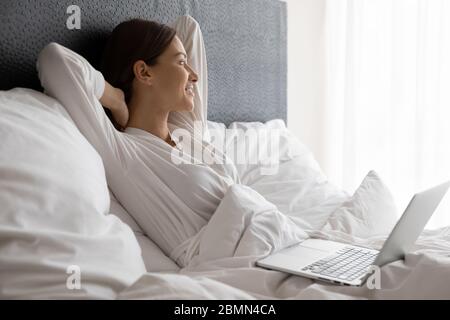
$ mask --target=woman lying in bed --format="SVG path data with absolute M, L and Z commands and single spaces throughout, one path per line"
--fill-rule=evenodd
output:
M 192 142 L 211 148 L 197 129 L 200 122 L 202 129 L 207 129 L 207 67 L 204 44 L 198 23 L 188 15 L 177 19 L 172 27 L 145 20 L 132 20 L 121 24 L 115 28 L 106 46 L 102 64 L 103 74 L 93 68 L 83 57 L 68 49 L 55 43 L 48 44 L 39 55 L 37 66 L 41 83 L 47 93 L 60 101 L 65 107 L 80 130 L 102 157 L 109 185 L 116 197 L 153 241 L 168 255 L 180 265 L 185 265 L 187 256 L 194 248 L 189 247 L 192 237 L 198 236 L 218 206 L 229 186 L 240 182 L 234 165 L 229 161 L 208 165 L 192 159 L 176 165 L 172 159 L 174 148 L 182 148 L 184 159 L 196 156 L 190 153 Z M 186 129 L 193 141 L 175 142 L 172 133 L 178 128 Z M 123 128 L 123 132 L 116 130 L 104 111 L 102 105 L 110 110 L 117 125 Z

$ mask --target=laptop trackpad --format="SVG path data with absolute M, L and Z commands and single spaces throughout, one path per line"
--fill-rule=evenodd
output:
M 282 251 L 282 254 L 287 256 L 291 259 L 295 259 L 298 266 L 306 265 L 314 262 L 329 255 L 331 253 L 328 251 L 322 250 L 315 248 L 311 248 L 300 245 L 295 247 L 286 249 Z

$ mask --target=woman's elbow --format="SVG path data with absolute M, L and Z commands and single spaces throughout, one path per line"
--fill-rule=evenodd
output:
M 64 47 L 57 43 L 51 42 L 44 47 L 39 54 L 37 60 L 36 67 L 40 81 L 42 87 L 45 89 L 46 93 L 52 94 L 54 90 L 52 88 L 59 85 L 57 79 L 54 77 L 58 78 L 57 74 L 63 73 L 67 71 L 65 65 L 66 64 L 65 57 Z
M 55 68 L 55 65 L 59 62 L 63 62 L 63 49 L 64 47 L 55 42 L 51 42 L 44 47 L 40 52 L 37 61 L 36 66 L 38 73 L 40 79 L 42 79 L 42 74 Z

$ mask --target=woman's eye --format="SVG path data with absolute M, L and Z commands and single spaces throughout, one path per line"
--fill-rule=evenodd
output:
M 181 64 L 186 64 L 186 61 L 180 61 Z

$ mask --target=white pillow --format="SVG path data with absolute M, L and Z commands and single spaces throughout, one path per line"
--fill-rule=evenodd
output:
M 386 236 L 391 232 L 398 218 L 398 214 L 394 199 L 390 191 L 376 172 L 372 170 L 366 176 L 351 198 L 330 216 L 323 228 L 321 232 L 338 231 L 353 237 L 366 238 L 376 236 Z
M 323 226 L 330 214 L 342 205 L 350 196 L 327 179 L 309 148 L 298 139 L 286 126 L 282 119 L 274 119 L 264 123 L 258 122 L 234 122 L 228 128 L 235 132 L 237 139 L 236 143 L 237 154 L 247 154 L 249 159 L 258 159 L 256 163 L 247 162 L 236 165 L 242 183 L 257 191 L 267 200 L 276 205 L 279 210 L 293 219 L 297 225 L 305 230 L 318 230 Z M 277 146 L 266 140 L 248 134 L 249 129 L 260 131 L 271 139 L 276 138 Z M 227 145 L 227 154 L 231 159 L 230 149 L 234 147 L 233 143 Z
M 216 122 L 208 120 L 207 122 L 208 126 L 208 130 L 205 132 L 206 136 L 205 139 L 217 147 L 222 147 L 222 143 L 221 145 L 220 142 L 224 141 L 225 137 L 226 129 L 227 129 L 224 123 Z
M 0 244 L 0 298 L 115 298 L 117 293 L 130 285 L 146 271 L 139 246 L 131 229 L 116 217 L 108 214 L 110 202 L 103 164 L 98 154 L 77 129 L 64 109 L 57 101 L 41 93 L 27 89 L 18 88 L 8 91 L 0 91 Z

